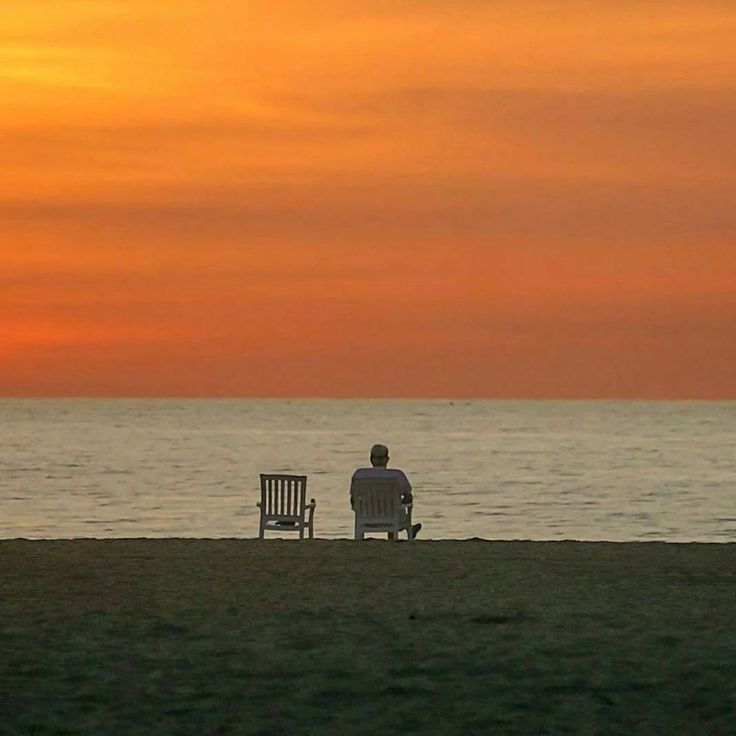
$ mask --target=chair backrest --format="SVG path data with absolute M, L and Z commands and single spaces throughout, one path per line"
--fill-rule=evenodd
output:
M 351 484 L 351 494 L 356 515 L 362 522 L 373 523 L 391 522 L 397 519 L 400 513 L 402 504 L 400 487 L 397 481 L 391 478 L 359 478 L 353 480 Z
M 261 507 L 263 515 L 274 517 L 301 517 L 304 513 L 306 502 L 306 496 L 307 476 L 260 474 L 261 486 Z

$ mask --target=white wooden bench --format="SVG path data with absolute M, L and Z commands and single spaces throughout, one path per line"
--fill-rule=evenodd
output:
M 313 539 L 313 522 L 316 505 L 315 500 L 311 499 L 309 504 L 306 503 L 307 476 L 264 474 L 260 474 L 261 500 L 256 504 L 260 509 L 259 539 L 263 539 L 267 530 L 282 532 L 298 532 L 300 540 L 304 538 L 304 530 L 308 530 L 308 539 Z
M 351 496 L 355 518 L 355 540 L 363 540 L 365 533 L 387 533 L 390 540 L 398 541 L 398 533 L 403 530 L 407 531 L 408 540 L 413 542 L 412 520 L 412 503 L 402 503 L 402 493 L 396 481 L 390 478 L 357 478 L 351 482 Z

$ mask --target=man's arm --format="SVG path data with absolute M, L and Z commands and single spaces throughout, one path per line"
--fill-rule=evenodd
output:
M 351 478 L 350 487 L 350 493 L 349 495 L 350 499 L 350 503 L 351 509 L 354 509 L 353 485 L 353 483 L 354 479 L 355 481 L 355 474 L 356 476 L 355 472 Z
M 400 470 L 402 479 L 401 487 L 402 495 L 402 503 L 413 503 L 412 487 L 407 477 L 404 472 Z

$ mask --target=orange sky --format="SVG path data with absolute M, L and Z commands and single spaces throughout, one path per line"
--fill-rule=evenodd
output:
M 736 5 L 730 1 L 538 0 L 254 0 L 2 0 L 0 18 L 0 395 L 430 396 L 736 398 Z

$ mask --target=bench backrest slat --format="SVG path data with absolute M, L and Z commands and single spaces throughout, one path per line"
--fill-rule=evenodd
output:
M 306 504 L 306 496 L 307 476 L 260 474 L 261 486 L 261 506 L 263 515 L 273 517 L 303 517 Z

